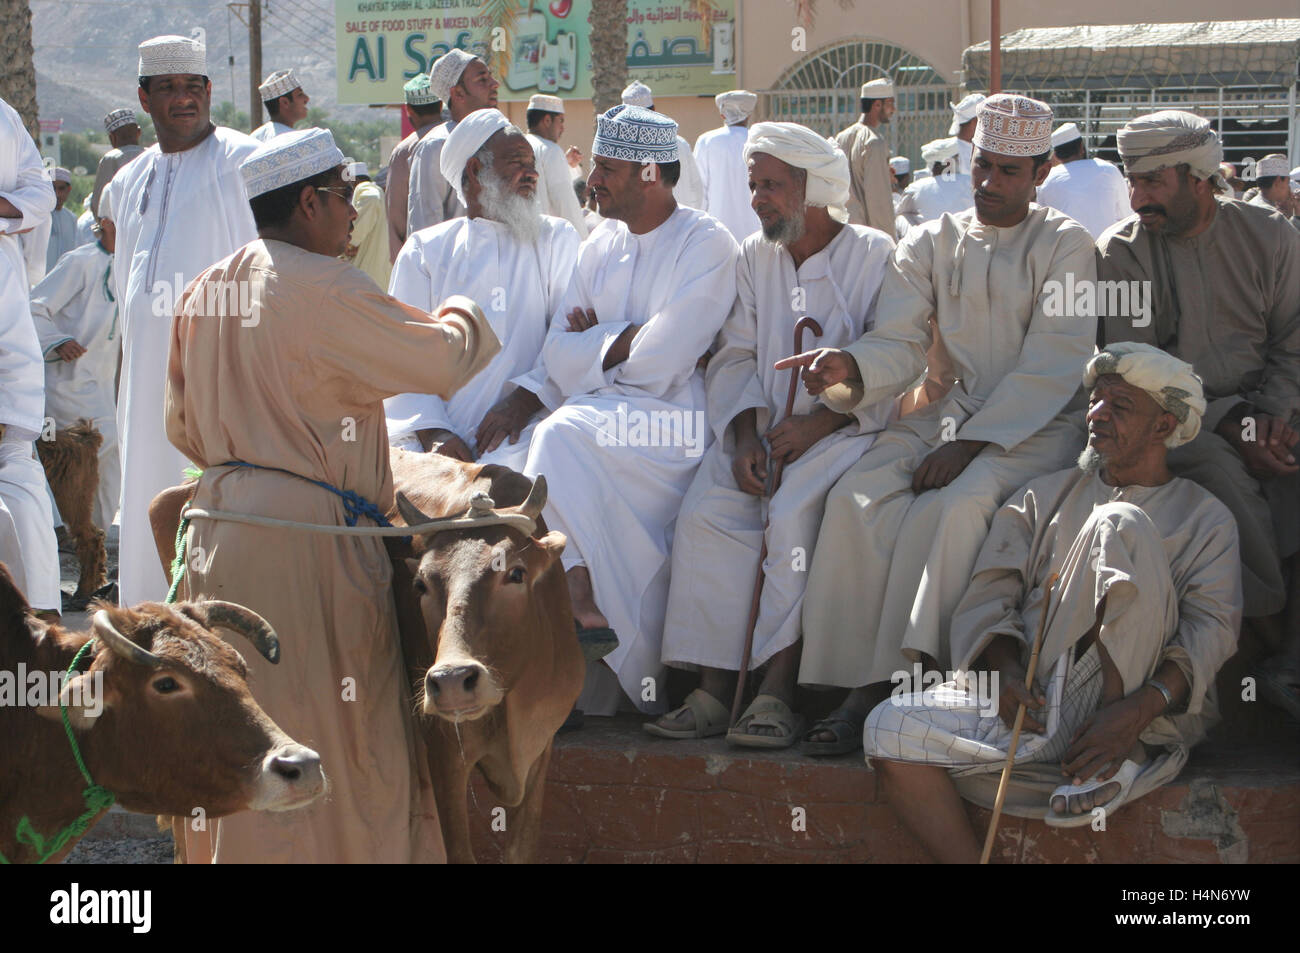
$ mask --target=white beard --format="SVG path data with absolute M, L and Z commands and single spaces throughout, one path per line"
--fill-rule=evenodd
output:
M 762 232 L 763 238 L 769 243 L 788 246 L 802 238 L 805 232 L 805 218 L 806 206 L 804 206 L 796 216 L 780 219 L 772 228 L 763 227 Z
M 525 198 L 507 189 L 503 180 L 491 170 L 485 169 L 479 173 L 480 194 L 479 199 L 485 217 L 503 225 L 511 235 L 524 244 L 533 244 L 539 239 L 542 223 L 539 200 L 535 190 L 531 198 Z
M 1081 470 L 1087 473 L 1094 473 L 1099 471 L 1104 463 L 1102 455 L 1094 448 L 1090 446 L 1086 446 L 1082 452 L 1078 456 L 1076 465 Z

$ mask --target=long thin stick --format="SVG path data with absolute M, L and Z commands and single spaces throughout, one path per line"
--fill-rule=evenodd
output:
M 742 656 L 739 665 L 737 684 L 728 726 L 734 726 L 740 715 L 749 668 L 754 634 L 760 607 L 761 595 L 765 580 L 763 568 L 767 553 L 766 535 L 769 524 L 765 521 L 761 546 Z M 817 337 L 822 337 L 823 330 L 819 322 L 810 316 L 806 315 L 799 319 L 794 328 L 794 354 L 803 353 L 802 339 L 804 330 L 812 330 Z M 783 420 L 792 416 L 799 380 L 799 368 L 792 368 Z M 769 496 L 774 496 L 780 485 L 784 467 L 784 460 L 773 461 L 771 468 Z
M 1006 763 L 1002 771 L 991 818 L 979 864 L 988 864 L 1013 767 L 1019 738 L 1027 709 L 1022 702 L 1018 707 Z M 1054 587 L 1059 578 L 1059 573 L 1053 573 L 1047 580 L 1042 613 L 1025 676 L 1026 689 L 1032 695 L 1034 678 L 1043 641 Z

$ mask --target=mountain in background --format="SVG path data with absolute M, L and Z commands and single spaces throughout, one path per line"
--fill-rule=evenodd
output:
M 139 110 L 137 94 L 138 44 L 149 37 L 165 34 L 189 35 L 197 27 L 205 31 L 213 105 L 229 100 L 242 111 L 249 110 L 248 29 L 218 0 L 31 0 L 38 102 L 41 119 L 63 118 L 62 132 L 103 131 L 102 116 L 110 110 L 126 105 Z M 293 68 L 315 107 L 325 108 L 333 119 L 352 121 L 375 119 L 381 114 L 364 106 L 337 105 L 333 3 L 326 0 L 263 0 L 263 74 L 279 69 Z M 263 110 L 252 125 L 266 121 Z

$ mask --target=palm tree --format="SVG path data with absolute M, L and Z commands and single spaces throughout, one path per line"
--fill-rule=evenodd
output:
M 592 69 L 593 104 L 597 115 L 621 102 L 621 93 L 627 82 L 627 0 L 593 0 L 589 19 Z
M 33 136 L 39 141 L 35 75 L 34 71 L 30 8 L 28 0 L 0 0 L 0 96 L 16 110 Z

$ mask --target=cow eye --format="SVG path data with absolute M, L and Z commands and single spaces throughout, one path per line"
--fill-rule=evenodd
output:
M 152 682 L 152 688 L 160 694 L 168 694 L 176 691 L 180 688 L 178 684 L 171 676 L 164 676 Z
M 517 566 L 511 569 L 507 577 L 508 582 L 513 583 L 522 583 L 525 578 L 525 571 L 523 567 Z
M 427 593 L 428 589 L 427 585 L 421 576 L 416 576 L 413 581 L 413 587 L 416 592 L 422 595 Z

